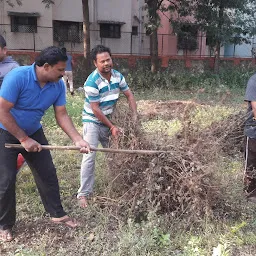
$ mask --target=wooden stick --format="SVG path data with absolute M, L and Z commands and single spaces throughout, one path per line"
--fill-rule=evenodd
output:
M 91 151 L 105 152 L 114 153 L 118 153 L 137 154 L 150 154 L 148 155 L 154 154 L 167 153 L 171 153 L 171 151 L 167 151 L 149 150 L 129 150 L 121 149 L 103 148 L 99 148 L 91 147 Z M 42 149 L 49 150 L 80 150 L 80 147 L 74 146 L 58 146 L 46 145 L 42 145 Z M 20 144 L 12 144 L 6 143 L 5 146 L 7 148 L 16 148 L 23 149 L 23 146 Z

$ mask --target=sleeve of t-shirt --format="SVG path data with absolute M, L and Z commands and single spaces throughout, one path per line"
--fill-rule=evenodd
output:
M 15 70 L 11 71 L 5 76 L 5 77 L 2 84 L 0 92 L 0 97 L 1 97 L 10 102 L 14 104 L 15 104 L 18 99 L 19 95 L 21 91 L 22 81 L 16 75 L 16 74 Z
M 129 89 L 128 84 L 127 84 L 125 79 L 123 75 L 121 73 L 120 76 L 120 80 L 121 80 L 119 84 L 119 87 L 122 92 L 127 91 Z
M 84 88 L 86 97 L 89 101 L 90 102 L 100 102 L 100 98 L 99 89 L 96 83 L 93 81 L 89 79 L 87 79 L 84 85 Z
M 14 69 L 20 66 L 19 65 L 18 63 L 14 63 L 12 67 L 12 69 Z
M 250 78 L 247 84 L 247 86 L 245 96 L 245 101 L 256 101 L 256 77 L 251 77 L 253 78 Z
M 60 79 L 58 83 L 59 83 L 60 89 L 60 93 L 57 99 L 54 103 L 53 105 L 56 106 L 62 106 L 66 105 L 66 89 L 64 83 L 62 79 Z

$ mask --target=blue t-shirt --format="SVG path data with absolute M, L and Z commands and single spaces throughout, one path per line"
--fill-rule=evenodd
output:
M 65 71 L 72 71 L 72 56 L 71 55 L 67 55 L 68 59 L 66 63 L 66 67 Z
M 45 112 L 51 105 L 58 106 L 62 106 L 66 104 L 66 96 L 64 83 L 61 78 L 58 82 L 50 82 L 46 83 L 44 87 L 41 88 L 36 75 L 35 68 L 35 64 L 29 66 L 24 66 L 16 68 L 11 71 L 6 75 L 2 84 L 0 92 L 0 96 L 6 100 L 14 104 L 14 106 L 10 112 L 16 121 L 19 127 L 24 130 L 27 135 L 31 135 L 41 128 L 41 124 L 40 122 Z M 6 129 L 0 122 L 0 128 Z

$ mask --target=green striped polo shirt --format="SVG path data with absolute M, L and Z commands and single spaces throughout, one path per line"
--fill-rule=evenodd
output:
M 113 111 L 119 97 L 120 91 L 124 92 L 129 89 L 124 77 L 121 73 L 113 69 L 111 71 L 111 78 L 109 83 L 108 80 L 101 76 L 97 69 L 91 73 L 85 82 L 84 86 L 85 94 L 85 99 L 83 112 L 83 116 L 82 118 L 83 122 L 90 122 L 101 123 L 94 114 L 91 107 L 90 102 L 99 102 L 99 106 L 104 115 L 110 115 Z

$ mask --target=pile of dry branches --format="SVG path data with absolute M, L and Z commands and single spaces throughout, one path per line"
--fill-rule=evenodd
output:
M 149 138 L 142 130 L 139 125 L 135 126 L 126 107 L 118 107 L 113 119 L 113 121 L 124 129 L 123 135 L 119 137 L 118 141 L 112 141 L 112 148 L 139 149 L 166 150 L 173 152 L 168 154 L 164 153 L 155 156 L 149 155 L 112 154 L 106 159 L 111 159 L 108 163 L 110 181 L 109 188 L 106 192 L 108 196 L 118 201 L 123 213 L 131 212 L 137 216 L 144 216 L 150 211 L 155 211 L 159 213 L 169 213 L 175 216 L 188 216 L 193 219 L 198 219 L 199 216 L 211 214 L 213 207 L 217 204 L 219 195 L 219 182 L 214 174 L 213 164 L 217 156 L 222 152 L 237 149 L 238 141 L 241 145 L 243 134 L 242 128 L 243 124 L 243 114 L 234 115 L 227 119 L 219 123 L 215 123 L 209 128 L 202 131 L 196 127 L 189 127 L 189 116 L 194 108 L 190 106 L 183 111 L 186 118 L 182 121 L 183 129 L 177 137 L 164 137 L 159 138 L 158 135 Z

